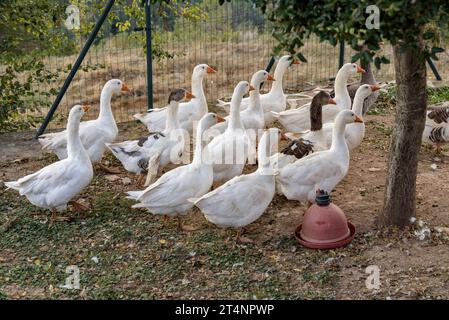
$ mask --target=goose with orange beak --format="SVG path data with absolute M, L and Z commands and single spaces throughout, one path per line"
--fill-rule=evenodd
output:
M 293 66 L 301 64 L 299 60 L 293 58 L 289 55 L 285 55 L 280 58 L 276 66 L 274 73 L 274 81 L 269 92 L 265 94 L 260 94 L 260 102 L 264 112 L 264 118 L 265 126 L 271 126 L 275 119 L 271 113 L 272 111 L 277 112 L 281 112 L 285 110 L 287 105 L 287 101 L 283 89 L 283 78 L 288 69 Z M 230 110 L 230 102 L 225 102 L 219 99 L 217 105 L 228 111 Z M 249 107 L 251 98 L 249 97 L 242 100 L 241 110 L 244 110 Z
M 278 169 L 283 167 L 314 152 L 328 149 L 326 143 L 326 136 L 323 130 L 322 117 L 322 109 L 323 105 L 331 104 L 335 105 L 336 103 L 326 91 L 321 91 L 315 95 L 311 102 L 310 115 L 310 131 L 297 136 L 290 133 L 286 133 L 286 136 L 292 140 L 289 144 L 278 153 L 271 156 L 270 161 L 273 167 Z
M 228 121 L 227 129 L 221 134 L 217 131 L 215 136 L 208 145 L 213 165 L 214 175 L 214 183 L 223 183 L 242 173 L 244 167 L 248 157 L 249 143 L 250 143 L 248 135 L 243 125 L 240 115 L 240 107 L 243 96 L 254 89 L 247 81 L 241 81 L 236 85 L 231 101 L 231 112 Z M 209 131 L 214 134 L 215 129 Z
M 117 138 L 118 130 L 111 107 L 111 100 L 113 95 L 123 93 L 129 92 L 130 88 L 122 81 L 118 79 L 112 79 L 105 84 L 101 92 L 100 103 L 100 112 L 98 118 L 94 120 L 86 121 L 81 122 L 79 130 L 80 137 L 84 147 L 88 153 L 93 164 L 98 164 L 104 170 L 108 172 L 117 172 L 102 165 L 100 161 L 106 148 L 106 143 L 111 143 Z M 48 150 L 56 154 L 60 160 L 67 157 L 67 130 L 60 132 L 41 135 L 38 139 L 42 145 L 44 150 Z
M 183 89 L 176 89 L 171 92 L 168 100 L 167 115 L 165 129 L 161 132 L 156 132 L 136 140 L 125 141 L 120 143 L 107 144 L 107 146 L 122 164 L 127 171 L 134 173 L 139 174 L 138 185 L 142 180 L 146 172 L 147 176 L 145 185 L 149 185 L 165 166 L 171 163 L 180 163 L 189 142 L 188 137 L 185 136 L 185 132 L 180 127 L 178 119 L 178 111 L 180 103 L 195 98 L 193 94 Z
M 357 90 L 354 98 L 354 102 L 352 107 L 352 111 L 363 121 L 363 112 L 364 104 L 365 100 L 380 89 L 380 86 L 376 84 L 373 85 L 365 84 L 360 86 Z M 365 124 L 363 123 L 347 124 L 345 131 L 345 139 L 347 143 L 350 152 L 356 148 L 362 143 L 365 133 Z M 326 148 L 330 148 L 332 143 L 333 133 L 333 128 L 336 123 L 326 123 L 323 127 L 324 134 L 326 143 Z
M 180 166 L 163 174 L 157 181 L 142 191 L 131 191 L 127 192 L 128 198 L 139 202 L 132 207 L 135 208 L 145 208 L 153 214 L 162 215 L 177 218 L 179 230 L 188 231 L 192 231 L 196 228 L 183 224 L 182 217 L 186 215 L 193 206 L 189 199 L 194 198 L 198 198 L 205 194 L 210 190 L 213 180 L 213 168 L 209 158 L 209 149 L 204 138 L 205 131 L 222 119 L 213 113 L 208 113 L 199 121 L 196 132 L 196 141 L 193 160 L 190 164 Z
M 198 64 L 193 70 L 191 82 L 191 91 L 194 96 L 191 101 L 180 103 L 178 114 L 178 118 L 181 128 L 192 134 L 194 123 L 200 120 L 202 116 L 208 112 L 208 107 L 203 86 L 203 81 L 207 74 L 214 74 L 218 71 L 206 64 Z M 167 107 L 162 108 L 156 108 L 151 110 L 147 113 L 141 114 L 135 114 L 134 118 L 142 122 L 147 128 L 149 132 L 162 132 L 165 128 L 167 113 Z
M 330 149 L 316 152 L 298 160 L 278 170 L 279 174 L 276 176 L 277 186 L 277 190 L 285 195 L 290 200 L 294 200 L 312 203 L 315 201 L 316 190 L 319 189 L 331 192 L 346 175 L 348 171 L 350 158 L 349 151 L 345 139 L 345 129 L 347 125 L 355 123 L 363 123 L 363 120 L 359 117 L 351 110 L 343 110 L 337 115 L 333 129 L 332 145 Z
M 233 178 L 221 186 L 198 199 L 190 199 L 202 212 L 208 221 L 220 227 L 230 227 L 238 229 L 237 238 L 237 242 L 252 242 L 252 240 L 241 236 L 241 229 L 257 220 L 264 212 L 272 200 L 275 193 L 275 179 L 274 172 L 270 165 L 269 157 L 272 149 L 278 145 L 278 140 L 281 134 L 279 129 L 275 128 L 269 128 L 262 136 L 259 142 L 258 151 L 258 157 L 259 161 L 257 170 L 253 173 L 240 175 Z
M 250 89 L 249 97 L 250 101 L 249 103 L 249 107 L 240 112 L 240 117 L 244 127 L 247 130 L 257 130 L 265 128 L 264 111 L 261 104 L 260 93 L 260 87 L 263 82 L 268 81 L 275 81 L 275 78 L 270 75 L 267 71 L 263 70 L 259 70 L 253 74 L 250 84 L 252 89 Z M 229 116 L 225 117 L 227 121 L 223 123 L 217 124 L 211 128 L 217 130 L 222 133 L 226 130 L 228 124 Z
M 67 126 L 67 158 L 53 163 L 39 170 L 16 181 L 6 182 L 5 185 L 9 188 L 19 191 L 19 195 L 24 195 L 32 204 L 41 208 L 48 209 L 52 211 L 51 222 L 52 224 L 56 219 L 67 220 L 67 218 L 57 217 L 56 213 L 66 210 L 68 204 L 72 204 L 76 210 L 87 210 L 88 208 L 71 199 L 76 196 L 87 186 L 89 185 L 93 177 L 93 170 L 89 155 L 83 146 L 82 142 L 79 135 L 80 119 L 89 108 L 88 106 L 76 105 L 70 110 Z
M 358 73 L 362 73 L 366 72 L 355 63 L 345 63 L 337 73 L 334 85 L 335 97 L 336 105 L 324 105 L 322 109 L 322 122 L 324 123 L 333 122 L 338 113 L 343 110 L 350 110 L 352 103 L 348 92 L 347 85 L 348 79 L 352 76 Z M 310 119 L 310 104 L 306 104 L 295 109 L 292 109 L 281 112 L 273 112 L 273 116 L 278 119 L 287 132 L 302 132 L 308 130 L 310 126 L 309 117 Z

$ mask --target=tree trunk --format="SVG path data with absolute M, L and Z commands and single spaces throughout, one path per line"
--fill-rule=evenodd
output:
M 424 49 L 422 39 L 417 42 L 418 49 L 409 48 L 401 51 L 398 46 L 394 46 L 394 59 L 397 90 L 397 110 L 394 128 L 391 141 L 383 209 L 378 219 L 379 225 L 404 227 L 410 223 L 410 218 L 416 216 L 416 183 L 418 159 L 422 135 L 425 124 L 427 99 L 426 86 L 426 65 L 422 54 Z

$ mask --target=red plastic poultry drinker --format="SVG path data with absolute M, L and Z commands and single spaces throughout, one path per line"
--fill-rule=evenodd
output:
M 295 235 L 298 241 L 305 247 L 317 249 L 332 249 L 345 246 L 351 242 L 355 235 L 355 228 L 352 224 L 348 222 L 344 212 L 337 206 L 332 203 L 329 194 L 322 190 L 317 190 L 316 203 L 311 206 L 306 212 L 303 219 L 303 223 L 296 228 Z

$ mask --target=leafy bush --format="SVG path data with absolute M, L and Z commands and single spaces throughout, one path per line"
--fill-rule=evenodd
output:
M 49 105 L 49 98 L 58 92 L 54 89 L 42 90 L 46 87 L 55 82 L 58 77 L 58 72 L 51 72 L 47 70 L 42 62 L 34 60 L 18 60 L 6 66 L 5 71 L 0 74 L 0 132 L 4 132 L 28 129 L 43 119 L 35 113 L 41 108 Z

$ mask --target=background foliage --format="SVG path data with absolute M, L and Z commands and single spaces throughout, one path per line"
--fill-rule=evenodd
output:
M 357 51 L 352 60 L 355 61 L 361 59 L 368 62 L 374 62 L 378 68 L 383 63 L 390 63 L 386 57 L 377 55 L 382 41 L 389 41 L 392 45 L 413 46 L 420 29 L 425 28 L 424 35 L 427 46 L 426 54 L 437 60 L 436 54 L 444 50 L 434 45 L 438 42 L 439 30 L 447 30 L 449 22 L 449 2 L 444 0 L 437 1 L 383 0 L 327 0 L 305 1 L 263 0 L 253 0 L 274 24 L 274 35 L 279 42 L 278 51 L 284 49 L 297 55 L 301 60 L 306 61 L 306 57 L 300 52 L 305 40 L 313 34 L 318 36 L 321 41 L 327 41 L 335 45 L 341 40 L 350 44 L 353 49 Z M 377 5 L 381 12 L 379 29 L 368 29 L 365 24 L 368 15 L 364 10 L 370 5 Z
M 51 71 L 41 60 L 46 56 L 62 56 L 77 53 L 78 48 L 76 44 L 84 42 L 106 4 L 108 0 L 69 0 L 6 0 L 0 2 L 0 132 L 4 132 L 30 128 L 42 120 L 42 116 L 36 116 L 36 111 L 49 106 L 56 93 L 54 88 L 46 90 L 42 88 L 51 88 L 50 84 L 55 83 L 59 76 L 67 73 L 71 65 Z M 145 29 L 145 18 L 142 0 L 117 0 L 114 7 L 120 9 L 111 12 L 106 23 L 100 31 L 95 43 L 100 44 L 103 39 L 118 33 L 122 33 L 135 38 L 137 44 L 144 50 L 145 46 L 145 38 L 144 33 L 131 31 Z M 153 16 L 163 20 L 172 17 L 181 17 L 190 21 L 197 21 L 207 18 L 203 11 L 191 1 L 179 1 L 153 0 Z M 67 16 L 65 10 L 69 4 L 74 4 L 79 8 L 82 21 L 80 30 L 68 30 L 63 26 Z M 173 57 L 173 53 L 164 50 L 162 39 L 156 29 L 153 38 L 153 54 L 156 59 Z M 91 66 L 84 70 L 94 69 L 100 66 Z

